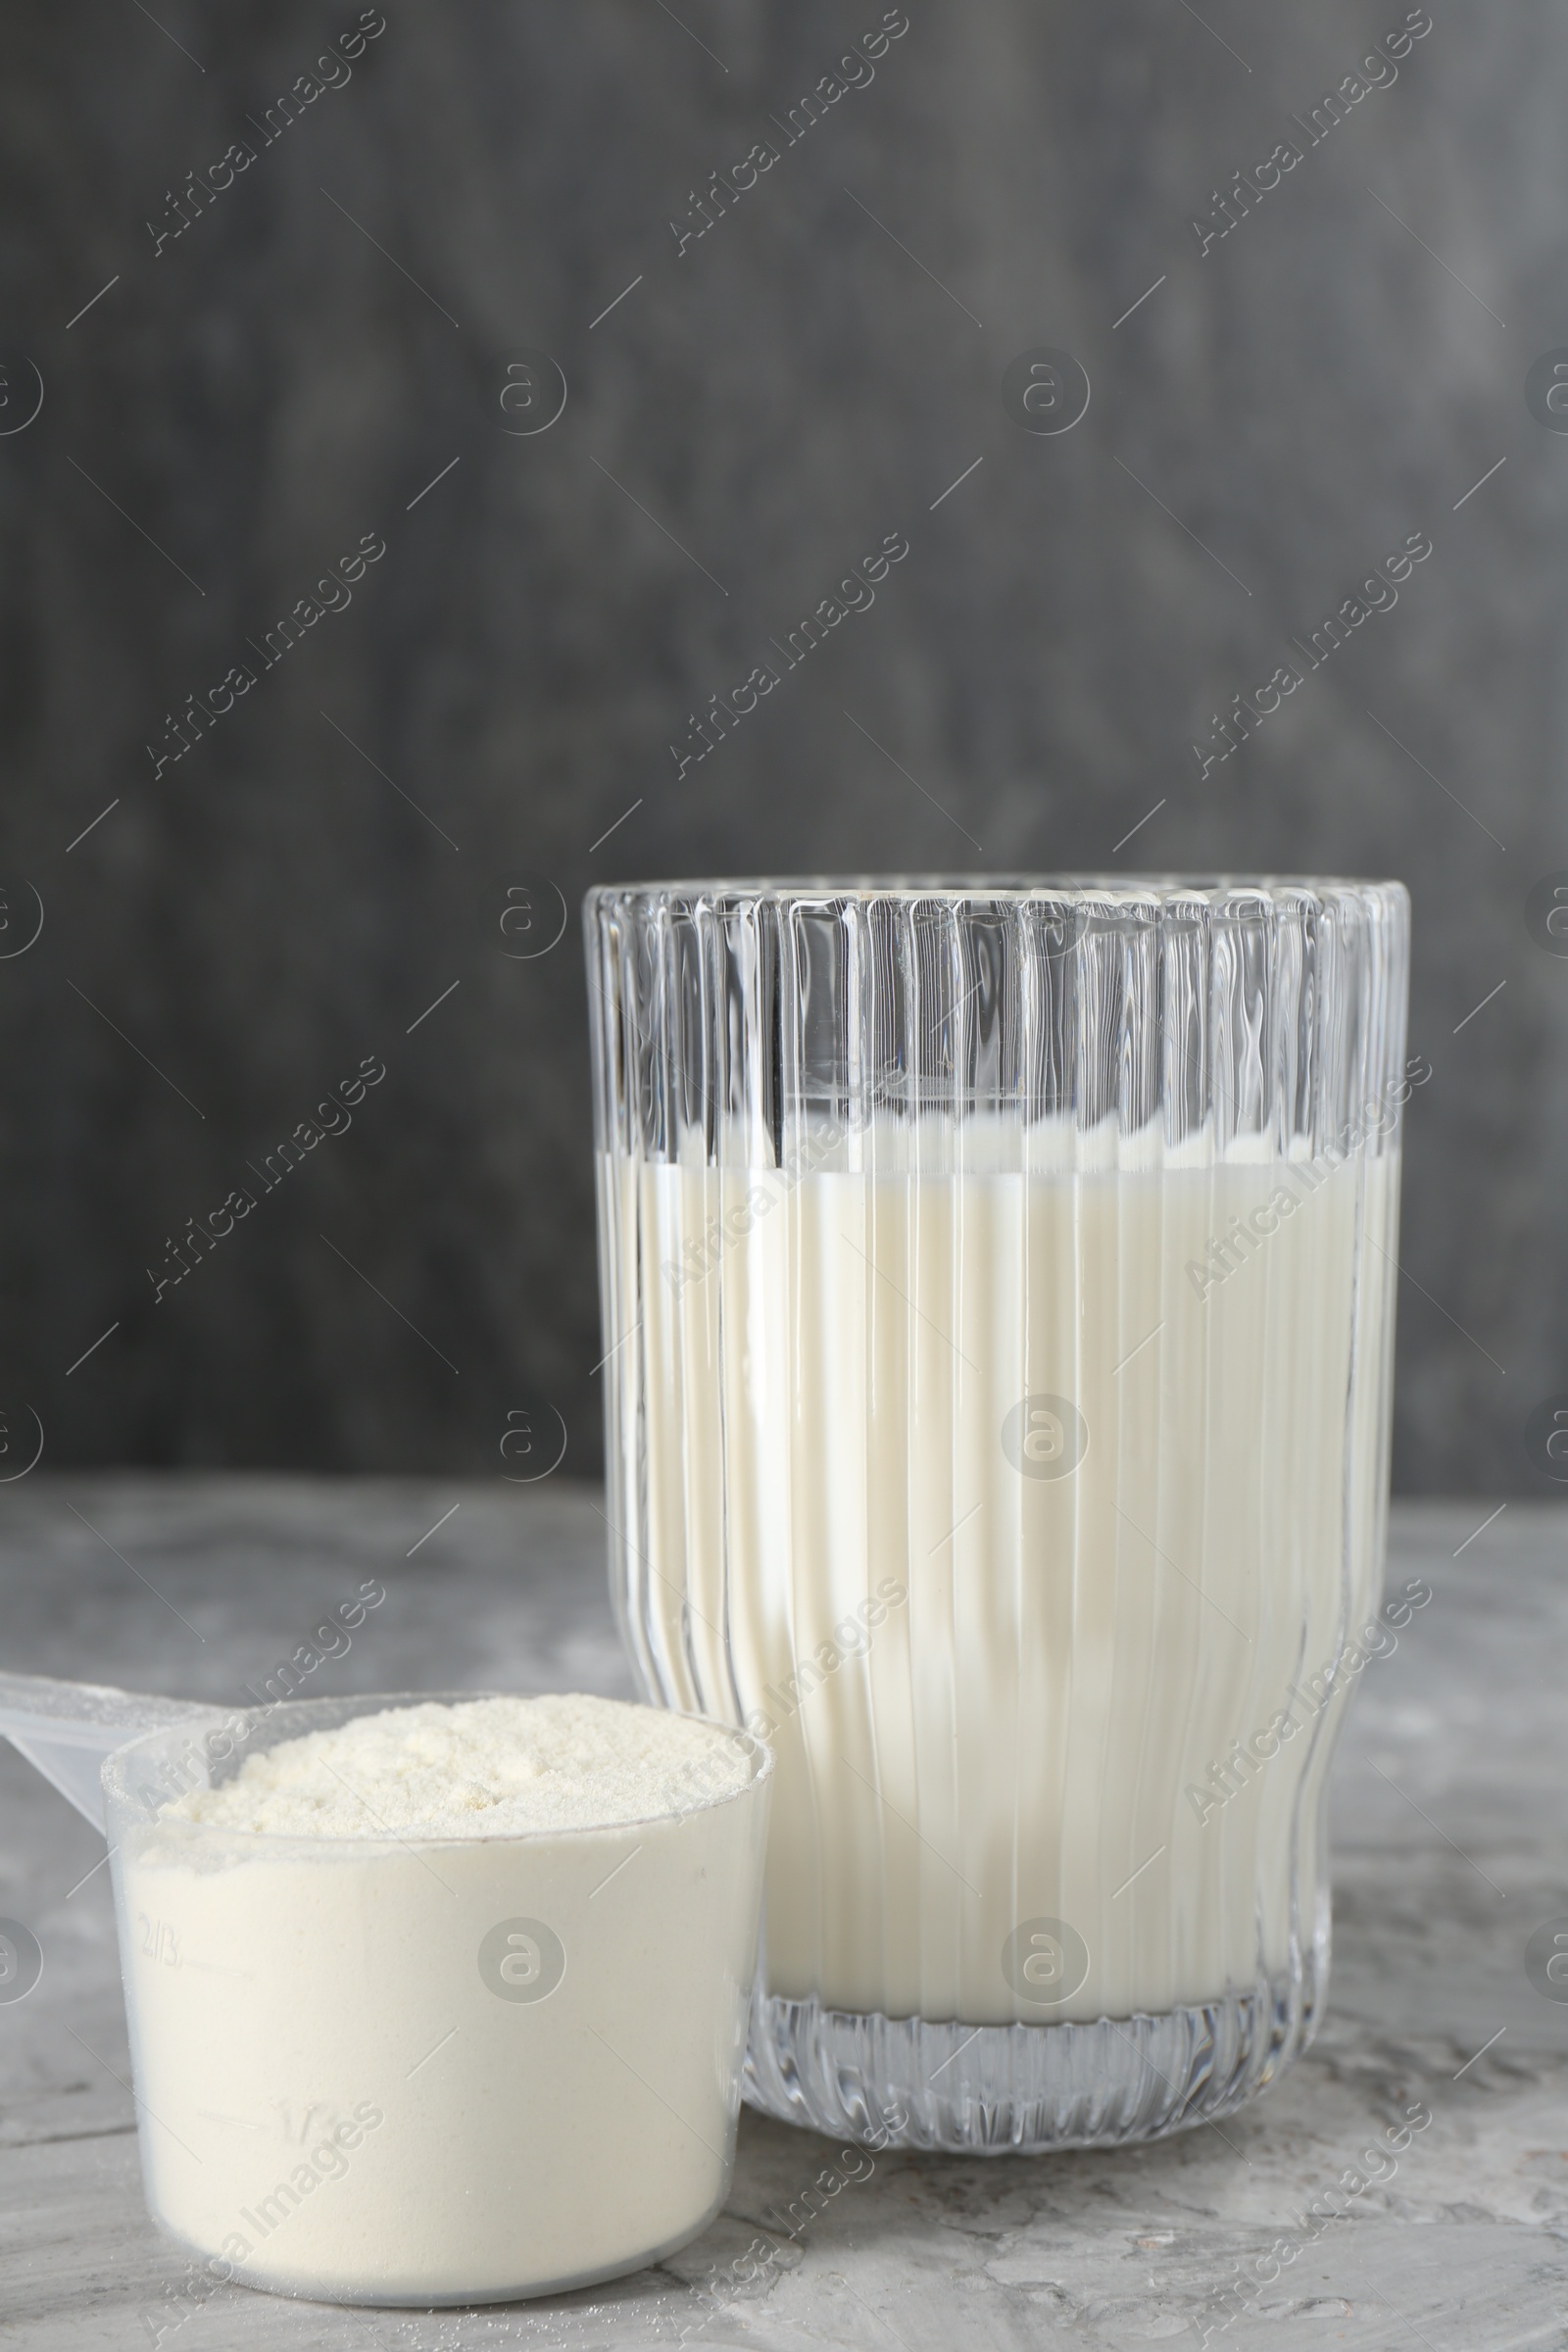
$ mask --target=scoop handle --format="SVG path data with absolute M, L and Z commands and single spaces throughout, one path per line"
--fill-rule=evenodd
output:
M 0 1672 L 0 1732 L 101 1834 L 106 1828 L 100 1774 L 104 1758 L 141 1733 L 213 1712 L 199 1703 L 67 1681 Z

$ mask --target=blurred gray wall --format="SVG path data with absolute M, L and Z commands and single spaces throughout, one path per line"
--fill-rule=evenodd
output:
M 1568 28 L 1548 6 L 1445 6 L 1394 68 L 1360 68 L 1399 5 L 907 0 L 907 29 L 879 47 L 880 7 L 598 0 L 583 8 L 245 5 L 71 12 L 17 0 L 0 101 L 5 406 L 0 412 L 4 1134 L 0 1383 L 19 1467 L 40 1415 L 50 1461 L 496 1470 L 510 1412 L 568 1431 L 567 1468 L 599 1463 L 598 1337 L 578 897 L 591 879 L 760 868 L 1207 866 L 1402 875 L 1416 903 L 1411 1042 L 1434 1065 L 1408 1126 L 1395 1483 L 1408 1491 L 1550 1494 L 1524 1443 L 1530 1411 L 1568 1383 L 1568 963 L 1531 937 L 1529 891 L 1568 863 L 1568 442 L 1526 408 L 1527 370 L 1568 335 Z M 890 532 L 910 554 L 712 755 L 681 771 L 669 745 Z M 172 1247 L 368 1056 L 386 1074 L 177 1288 Z M 1093 396 L 1070 432 L 1026 431 L 1003 400 L 1008 363 L 1043 346 L 1071 354 Z M 1292 649 L 1413 533 L 1434 552 L 1316 670 Z M 1211 721 L 1295 660 L 1304 683 L 1223 762 Z M 270 658 L 268 632 L 309 599 L 336 604 Z M 317 587 L 367 537 L 386 552 L 338 590 Z

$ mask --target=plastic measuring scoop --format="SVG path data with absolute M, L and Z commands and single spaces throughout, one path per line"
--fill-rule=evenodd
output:
M 172 1725 L 187 1717 L 212 1717 L 213 1705 L 67 1681 L 0 1672 L 0 1732 L 102 1834 L 105 1830 L 105 1808 L 100 1773 L 105 1757 L 140 1734 Z

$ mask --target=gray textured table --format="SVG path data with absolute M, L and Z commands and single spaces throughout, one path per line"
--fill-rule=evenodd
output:
M 553 2303 L 429 2315 L 352 2312 L 225 2287 L 201 2304 L 177 2299 L 187 2266 L 155 2235 L 141 2204 L 109 1892 L 90 1829 L 0 1742 L 0 1911 L 29 1924 L 46 1953 L 43 1979 L 25 2001 L 0 2006 L 0 2334 L 29 2348 L 379 2346 L 432 2352 L 494 2344 L 936 2347 L 1196 2343 L 1233 2308 L 1220 2293 L 1241 2263 L 1280 2270 L 1215 2341 L 1470 2351 L 1568 2346 L 1568 2013 L 1531 1988 L 1522 1955 L 1532 1929 L 1568 1909 L 1564 1789 L 1568 1785 L 1568 1518 L 1513 1504 L 1466 1545 L 1487 1504 L 1396 1511 L 1389 1579 L 1428 1578 L 1435 1598 L 1361 1680 L 1336 1774 L 1336 1951 L 1328 2016 L 1313 2050 L 1273 2092 L 1224 2125 L 1128 2152 L 978 2162 L 888 2155 L 832 2201 L 748 2290 L 728 2268 L 834 2154 L 828 2143 L 745 2113 L 731 2201 L 708 2235 L 659 2270 Z M 225 1700 L 305 1637 L 316 1610 L 374 1574 L 389 1597 L 320 1680 L 324 1690 L 500 1686 L 627 1691 L 605 1591 L 603 1524 L 590 1490 L 207 1477 L 34 1479 L 8 1493 L 0 1512 L 0 1665 Z M 1387 2174 L 1317 2233 L 1301 2217 L 1415 2101 L 1432 2119 Z

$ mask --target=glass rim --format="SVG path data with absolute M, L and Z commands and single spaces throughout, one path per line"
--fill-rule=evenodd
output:
M 639 1700 L 615 1701 L 654 1714 L 702 1724 L 747 1753 L 753 1769 L 741 1787 L 622 1820 L 496 1832 L 467 1837 L 383 1830 L 366 1837 L 298 1831 L 257 1831 L 168 1814 L 163 1805 L 154 1810 L 128 1786 L 126 1776 L 136 1756 L 171 1737 L 203 1743 L 209 1731 L 229 1727 L 237 1716 L 258 1714 L 261 1722 L 273 1711 L 220 1706 L 141 1732 L 105 1756 L 100 1775 L 106 1797 L 140 1814 L 139 1827 L 276 1853 L 288 1847 L 340 1852 L 456 1850 L 503 1845 L 528 1846 L 541 1841 L 600 1837 L 678 1821 L 736 1802 L 767 1785 L 776 1765 L 775 1749 L 751 1732 L 697 1709 L 673 1709 Z M 561 1695 L 547 1692 L 519 1693 L 483 1689 L 478 1690 L 353 1693 L 283 1701 L 280 1706 L 296 1713 L 348 1709 L 337 1720 L 353 1720 L 357 1714 L 402 1710 L 424 1704 L 452 1705 L 486 1699 Z M 210 1771 L 215 1759 L 203 1755 Z
M 1119 874 L 1088 872 L 1040 873 L 1013 870 L 995 872 L 847 873 L 839 875 L 724 875 L 599 883 L 590 887 L 582 900 L 585 910 L 624 898 L 654 901 L 667 897 L 728 897 L 782 900 L 967 899 L 1019 901 L 1090 897 L 1115 899 L 1193 899 L 1211 904 L 1218 898 L 1250 896 L 1272 902 L 1295 895 L 1353 894 L 1408 901 L 1408 887 L 1397 877 L 1168 871 Z

